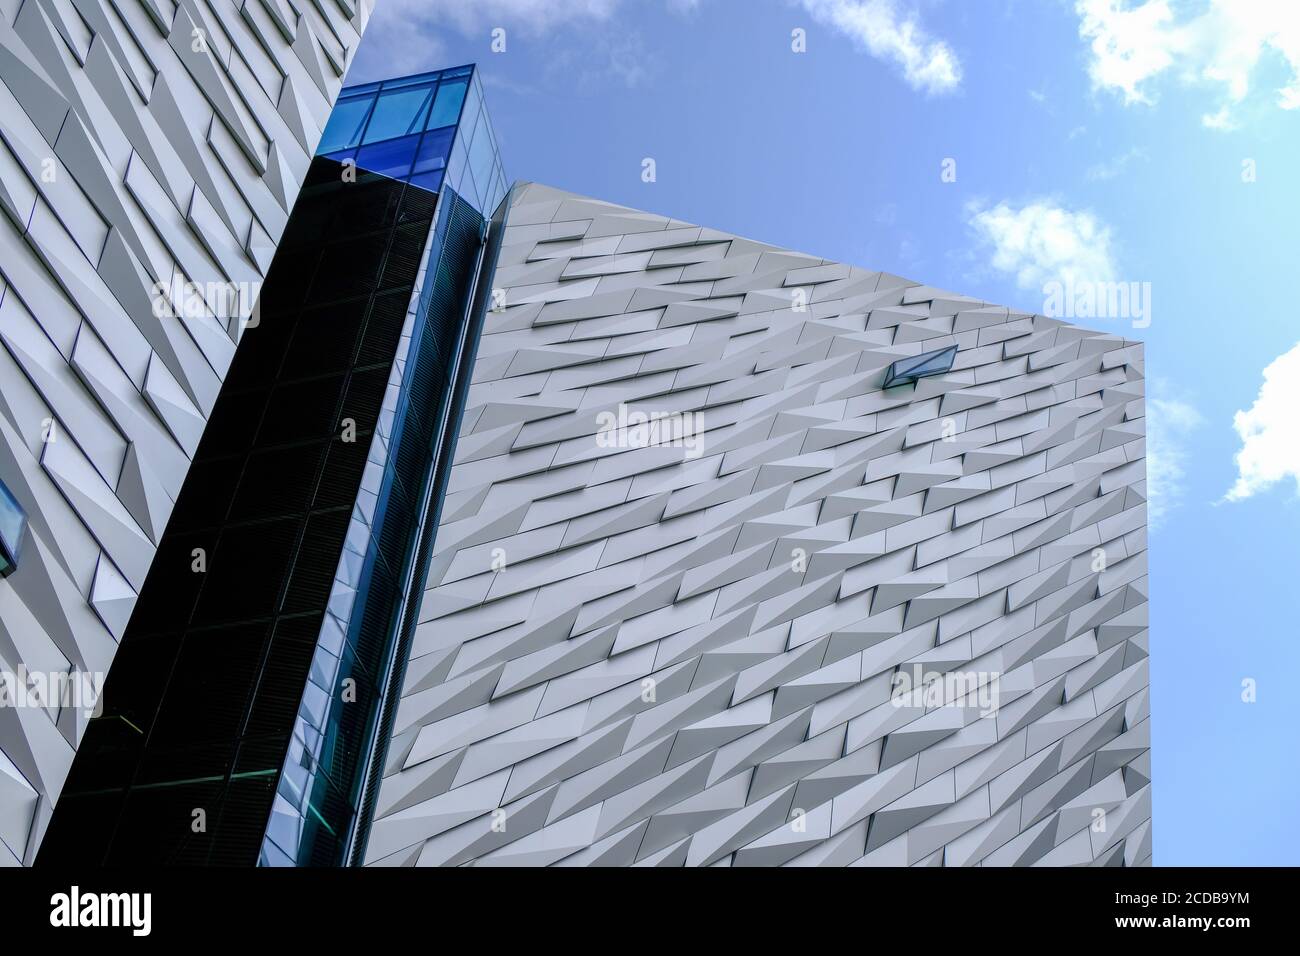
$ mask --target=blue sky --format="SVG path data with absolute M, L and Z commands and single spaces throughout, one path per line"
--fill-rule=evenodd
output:
M 1078 320 L 1147 342 L 1155 861 L 1159 864 L 1300 864 L 1299 649 L 1294 618 L 1300 478 L 1300 322 L 1291 283 L 1300 242 L 1300 5 L 1264 0 L 530 0 L 380 0 L 348 78 L 354 82 L 469 62 L 480 65 L 507 173 L 1036 312 L 1045 311 L 1050 284 L 1131 283 L 1145 309 Z M 646 158 L 655 160 L 655 182 L 641 178 Z M 1242 700 L 1245 681 L 1254 682 L 1254 702 Z

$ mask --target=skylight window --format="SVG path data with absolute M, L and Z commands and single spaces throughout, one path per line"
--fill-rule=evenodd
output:
M 889 366 L 886 372 L 883 388 L 889 388 L 902 384 L 916 383 L 920 378 L 941 375 L 951 370 L 957 353 L 957 346 L 953 345 L 942 349 L 925 353 L 896 361 Z

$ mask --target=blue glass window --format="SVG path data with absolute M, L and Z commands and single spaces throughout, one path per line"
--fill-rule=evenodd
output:
M 505 195 L 506 191 L 505 181 L 498 162 L 497 171 L 492 188 L 492 192 L 487 202 L 487 208 L 490 210 L 495 210 L 497 205 Z
M 455 190 L 459 191 L 466 176 L 468 161 L 466 143 L 468 138 L 463 134 L 455 138 L 451 155 L 448 160 L 447 181 Z
M 355 162 L 357 147 L 350 148 L 328 153 L 322 153 L 318 154 L 341 163 L 349 160 Z
M 479 121 L 469 151 L 469 165 L 482 202 L 487 201 L 495 174 L 494 165 L 497 155 L 490 124 L 485 111 L 480 111 Z
M 957 351 L 957 346 L 953 345 L 942 349 L 899 360 L 891 364 L 887 369 L 883 387 L 888 388 L 898 385 L 914 383 L 921 378 L 943 374 L 951 370 Z
M 426 128 L 433 129 L 457 124 L 468 83 L 467 79 L 441 83 Z
M 433 95 L 433 86 L 427 86 L 385 91 L 380 95 L 365 134 L 364 143 L 369 144 L 409 134 L 421 130 Z
M 437 79 L 440 75 L 439 71 L 434 71 L 403 77 L 391 78 L 382 82 L 383 88 L 388 90 L 429 83 Z
M 482 84 L 472 65 L 345 88 L 316 154 L 341 163 L 350 160 L 360 169 L 407 181 L 429 191 L 454 190 L 480 212 L 490 212 L 507 190 L 495 133 L 485 111 Z
M 420 138 L 418 134 L 361 147 L 356 155 L 357 168 L 395 178 L 404 178 L 410 172 Z
M 6 487 L 0 481 L 0 578 L 6 577 L 16 569 L 23 536 L 27 523 L 27 519 L 24 511 Z
M 441 189 L 444 172 L 441 168 L 428 172 L 414 174 L 409 178 L 409 182 L 414 185 L 432 192 L 437 192 Z
M 414 172 L 419 173 L 445 169 L 455 131 L 454 128 L 439 129 L 425 134 L 416 157 Z
M 374 99 L 371 95 L 341 99 L 334 109 L 319 144 L 318 153 L 323 154 L 357 145 Z

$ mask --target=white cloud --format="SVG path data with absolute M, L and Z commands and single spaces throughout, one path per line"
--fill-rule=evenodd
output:
M 606 28 L 615 15 L 628 7 L 627 0 L 384 0 L 376 6 L 358 62 L 348 81 L 357 82 L 432 68 L 442 60 L 440 36 L 450 29 L 466 36 L 482 35 L 485 48 L 491 30 L 504 27 L 508 44 L 514 32 L 526 36 L 538 36 L 567 26 L 592 25 Z M 913 88 L 932 94 L 952 91 L 960 85 L 962 65 L 947 42 L 932 37 L 920 23 L 914 11 L 900 12 L 898 0 L 797 0 L 814 19 L 860 43 L 873 57 L 896 65 Z M 620 76 L 630 86 L 645 80 L 647 66 L 631 57 L 627 44 L 614 44 L 609 51 L 596 50 L 599 71 Z M 692 15 L 702 6 L 702 0 L 664 0 L 664 8 L 678 15 Z
M 1231 108 L 1244 100 L 1250 91 L 1252 74 L 1264 58 L 1279 58 L 1289 70 L 1289 81 L 1277 90 L 1276 105 L 1287 110 L 1300 108 L 1300 5 L 1291 0 L 1212 0 L 1193 3 L 1186 0 L 1151 0 L 1135 5 L 1126 0 L 1076 0 L 1080 36 L 1091 44 L 1089 71 L 1095 88 L 1120 92 L 1126 104 L 1154 102 L 1153 79 L 1170 71 L 1185 85 L 1204 85 L 1220 89 L 1222 100 L 1202 116 L 1203 125 L 1216 129 L 1232 129 Z
M 1000 271 L 1015 275 L 1020 287 L 1039 289 L 1048 281 L 1075 284 L 1113 281 L 1116 274 L 1110 230 L 1090 211 L 1071 211 L 1046 200 L 1039 200 L 1015 209 L 1004 201 L 991 208 L 969 207 L 969 223 L 980 240 L 991 249 L 990 264 Z
M 1090 41 L 1093 58 L 1088 70 L 1095 87 L 1116 89 L 1123 92 L 1126 103 L 1152 102 L 1139 87 L 1146 80 L 1169 67 L 1174 60 L 1172 23 L 1173 15 L 1165 0 L 1153 0 L 1133 9 L 1124 8 L 1121 0 L 1077 0 L 1076 11 L 1080 17 L 1080 36 Z
M 1300 494 L 1300 343 L 1265 367 L 1263 374 L 1264 382 L 1252 407 L 1247 411 L 1237 411 L 1234 417 L 1234 427 L 1243 442 L 1236 456 L 1238 478 L 1226 497 L 1231 501 L 1245 499 L 1289 477 L 1295 480 Z
M 1148 397 L 1146 411 L 1146 446 L 1148 517 L 1152 526 L 1157 527 L 1184 498 L 1187 456 L 1186 441 L 1192 432 L 1203 424 L 1203 417 L 1193 406 L 1180 400 L 1152 395 Z
M 551 50 L 541 75 L 571 89 L 586 89 L 607 85 L 611 77 L 619 79 L 628 87 L 636 87 L 648 81 L 659 70 L 659 61 L 655 53 L 647 49 L 637 32 L 622 33 L 611 30 L 587 37 L 581 45 L 558 45 Z
M 1145 149 L 1136 147 L 1110 161 L 1096 164 L 1088 168 L 1085 175 L 1089 181 L 1105 181 L 1113 179 L 1121 175 L 1129 164 L 1135 161 L 1144 161 L 1148 158 Z
M 930 94 L 951 92 L 959 86 L 962 74 L 960 62 L 954 51 L 945 41 L 933 38 L 919 22 L 914 12 L 901 15 L 896 0 L 801 0 L 802 6 L 816 21 L 829 26 L 863 46 L 875 58 L 890 62 L 900 68 L 909 85 Z

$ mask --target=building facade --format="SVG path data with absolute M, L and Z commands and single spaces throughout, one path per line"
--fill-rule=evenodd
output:
M 0 0 L 0 463 L 6 512 L 25 515 L 25 527 L 0 520 L 6 533 L 22 528 L 19 559 L 0 585 L 0 659 L 9 705 L 0 707 L 0 864 L 32 863 L 92 710 L 47 689 L 62 678 L 99 687 L 114 658 L 275 249 L 373 4 L 372 0 L 307 3 L 278 0 L 126 0 L 109 4 Z
M 1151 856 L 1143 362 L 1140 343 L 530 183 L 514 188 L 493 283 L 495 308 L 486 317 L 365 857 L 373 865 L 1143 865 Z
M 1151 853 L 1143 371 L 1141 343 L 563 191 L 506 179 L 476 69 L 464 67 L 343 89 L 327 123 L 322 113 L 266 256 L 256 309 L 231 317 L 227 363 L 196 411 L 147 555 L 87 579 L 82 602 L 122 594 L 96 716 L 79 715 L 53 794 L 6 806 L 30 829 L 16 861 L 45 864 L 414 865 L 1149 865 Z M 2 602 L 49 550 L 47 505 L 1 460 Z M 141 484 L 131 442 L 120 469 L 122 490 Z M 56 728 L 75 719 L 62 707 L 37 712 Z
M 38 858 L 41 864 L 96 862 L 115 864 L 337 865 L 347 861 L 367 819 L 372 755 L 383 740 L 385 692 L 403 636 L 415 623 L 411 584 L 427 559 L 428 515 L 439 498 L 457 420 L 457 386 L 470 344 L 475 285 L 485 248 L 484 200 L 500 199 L 504 179 L 476 73 L 468 67 L 345 90 L 323 135 L 261 292 L 256 323 L 248 326 L 196 452 L 103 693 L 102 714 L 90 724 Z

